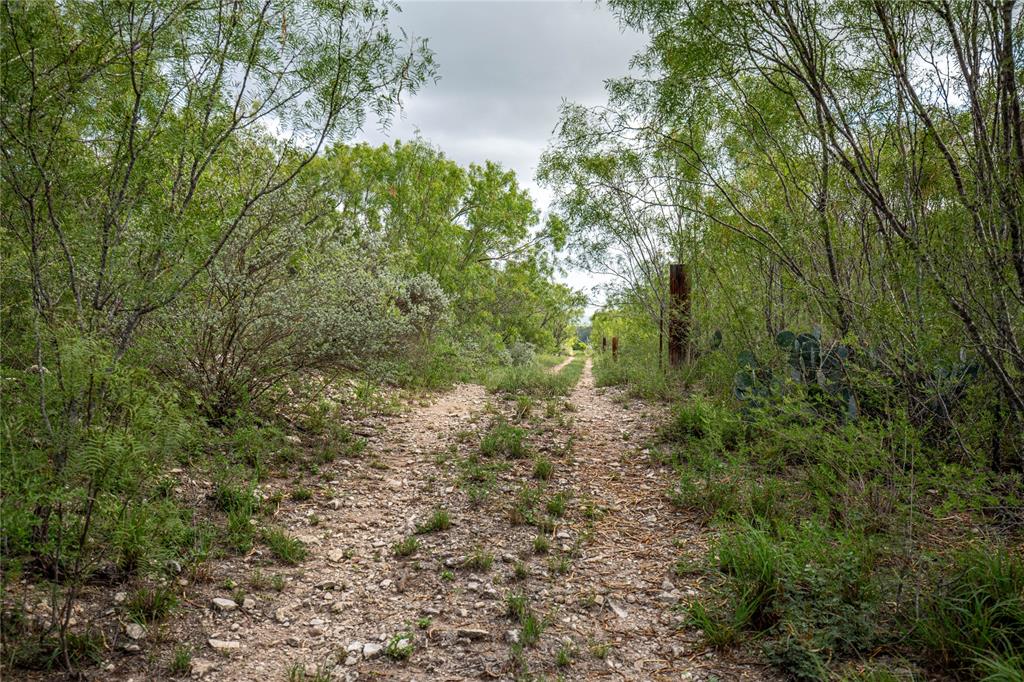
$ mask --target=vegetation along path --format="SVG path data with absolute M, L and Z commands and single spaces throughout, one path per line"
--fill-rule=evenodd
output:
M 244 557 L 209 564 L 208 573 L 187 588 L 185 606 L 163 626 L 147 657 L 113 658 L 105 673 L 122 679 L 167 669 L 182 643 L 192 650 L 191 676 L 212 680 L 289 679 L 511 679 L 543 674 L 573 679 L 766 679 L 767 671 L 704 651 L 696 634 L 683 628 L 679 606 L 700 588 L 671 571 L 681 552 L 701 553 L 705 547 L 698 528 L 667 503 L 668 471 L 651 465 L 644 446 L 661 409 L 627 399 L 615 389 L 596 389 L 589 358 L 568 397 L 532 398 L 529 391 L 492 396 L 482 386 L 461 384 L 406 413 L 377 420 L 363 454 L 335 462 L 333 480 L 281 504 L 276 522 L 309 550 L 305 560 L 283 567 L 262 545 Z

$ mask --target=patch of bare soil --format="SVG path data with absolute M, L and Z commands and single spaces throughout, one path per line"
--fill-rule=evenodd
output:
M 533 459 L 491 461 L 477 456 L 481 436 L 496 419 L 514 421 L 512 402 L 486 394 L 482 386 L 460 385 L 408 413 L 381 420 L 363 456 L 333 463 L 333 481 L 315 483 L 312 501 L 283 503 L 275 521 L 308 544 L 309 557 L 295 568 L 277 564 L 262 545 L 246 556 L 209 564 L 209 574 L 182 587 L 187 599 L 171 619 L 139 640 L 123 640 L 93 676 L 97 679 L 166 679 L 173 650 L 182 642 L 192 647 L 191 677 L 209 680 L 308 680 L 319 667 L 324 680 L 422 680 L 517 679 L 543 675 L 568 679 L 687 680 L 772 680 L 770 670 L 704 649 L 696 633 L 684 628 L 680 607 L 701 591 L 695 579 L 680 579 L 671 570 L 681 554 L 701 555 L 706 540 L 700 527 L 668 504 L 669 470 L 650 463 L 644 446 L 660 419 L 659 408 L 625 399 L 613 389 L 595 389 L 590 360 L 569 399 L 536 404 L 521 424 L 532 452 L 553 462 L 553 473 L 547 481 L 536 480 Z M 542 624 L 539 639 L 531 644 L 507 609 L 508 595 L 522 595 Z M 448 510 L 451 528 L 415 534 L 436 509 Z M 419 544 L 406 556 L 398 556 L 394 546 L 412 536 Z M 525 498 L 531 500 L 533 526 L 521 514 Z M 551 500 L 561 492 L 567 502 L 563 514 Z M 267 584 L 271 576 L 282 576 L 278 592 Z M 123 651 L 124 641 L 137 646 L 137 654 Z M 241 599 L 216 606 L 213 599 Z M 244 599 L 231 588 L 232 584 L 246 591 Z

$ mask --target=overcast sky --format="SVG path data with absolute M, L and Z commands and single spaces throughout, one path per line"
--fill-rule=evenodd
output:
M 405 102 L 405 109 L 385 133 L 369 126 L 359 138 L 374 144 L 420 135 L 461 165 L 490 159 L 516 171 L 520 184 L 528 189 L 541 211 L 547 208 L 551 194 L 537 186 L 534 178 L 539 158 L 552 136 L 562 99 L 595 106 L 605 101 L 604 80 L 626 75 L 630 58 L 646 43 L 642 34 L 622 30 L 606 6 L 577 0 L 496 2 L 483 0 L 467 1 L 405 0 L 392 22 L 414 36 L 427 38 L 436 58 L 441 79 Z M 566 281 L 578 288 L 587 288 L 596 281 L 584 273 L 570 273 Z

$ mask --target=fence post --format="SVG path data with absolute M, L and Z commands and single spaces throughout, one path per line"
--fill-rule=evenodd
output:
M 601 351 L 602 353 L 606 352 L 607 348 L 607 341 L 606 337 L 602 336 Z
M 618 337 L 613 335 L 612 340 L 612 351 L 613 361 L 617 361 L 618 357 L 618 352 L 619 348 Z
M 670 365 L 674 367 L 679 365 L 689 357 L 690 316 L 691 312 L 691 285 L 689 275 L 684 264 L 671 264 L 670 269 L 670 288 L 669 333 L 668 348 Z

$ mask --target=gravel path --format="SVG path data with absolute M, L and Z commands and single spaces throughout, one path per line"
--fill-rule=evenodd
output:
M 678 578 L 672 570 L 680 555 L 700 556 L 705 549 L 706 533 L 667 502 L 671 471 L 650 463 L 644 447 L 661 417 L 661 408 L 626 399 L 614 389 L 596 389 L 589 358 L 578 386 L 566 399 L 537 403 L 518 425 L 529 430 L 527 445 L 554 465 L 549 481 L 535 480 L 533 459 L 486 461 L 493 480 L 473 483 L 471 464 L 483 434 L 497 419 L 514 422 L 514 402 L 488 395 L 480 385 L 460 385 L 407 413 L 379 420 L 364 455 L 332 464 L 332 481 L 318 483 L 309 502 L 285 502 L 274 521 L 305 542 L 310 556 L 295 568 L 277 565 L 263 547 L 246 556 L 211 563 L 209 574 L 185 587 L 186 605 L 165 625 L 137 643 L 150 656 L 116 656 L 104 664 L 102 679 L 162 679 L 175 644 L 185 642 L 194 650 L 191 677 L 209 680 L 300 680 L 300 666 L 310 680 L 318 668 L 337 680 L 409 680 L 528 679 L 530 675 L 580 679 L 679 680 L 771 680 L 768 670 L 702 649 L 697 634 L 682 627 L 680 605 L 699 593 L 695 578 Z M 544 626 L 536 643 L 523 642 L 519 623 L 507 614 L 509 594 L 522 595 Z M 417 535 L 414 530 L 440 508 L 449 512 L 450 529 Z M 524 495 L 533 495 L 536 517 L 551 521 L 528 525 L 518 512 Z M 419 541 L 411 555 L 397 557 L 393 546 L 411 536 Z M 547 503 L 560 493 L 566 501 L 563 516 L 547 516 Z M 547 538 L 548 550 L 536 552 L 537 535 Z M 277 592 L 266 584 L 273 575 L 283 578 Z M 245 589 L 247 599 L 233 593 L 232 584 Z M 242 599 L 216 607 L 213 599 Z

